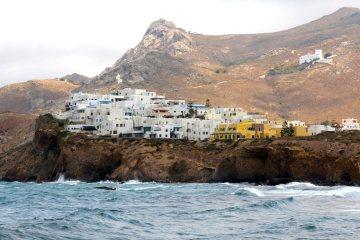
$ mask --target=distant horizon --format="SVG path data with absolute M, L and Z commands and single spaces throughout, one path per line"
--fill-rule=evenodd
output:
M 0 27 L 3 36 L 0 40 L 0 87 L 13 83 L 22 82 L 30 80 L 59 78 L 69 74 L 76 73 L 90 77 L 94 77 L 106 68 L 110 66 L 130 48 L 134 47 L 141 39 L 150 23 L 161 18 L 171 21 L 178 27 L 189 31 L 207 35 L 218 35 L 268 33 L 286 30 L 302 25 L 332 13 L 344 7 L 360 8 L 360 1 L 349 0 L 341 1 L 329 0 L 325 1 L 315 0 L 296 1 L 274 0 L 256 0 L 252 1 L 240 0 L 216 0 L 191 2 L 186 0 L 175 4 L 169 4 L 163 0 L 121 2 L 113 0 L 101 1 L 88 1 L 84 0 L 72 1 L 67 0 L 59 1 L 33 0 L 1 1 L 0 8 Z M 206 11 L 202 11 L 206 2 Z M 23 5 L 23 9 L 18 9 L 19 5 Z M 135 12 L 123 9 L 137 10 Z M 82 11 L 86 5 L 86 12 Z M 143 7 L 138 9 L 140 3 Z

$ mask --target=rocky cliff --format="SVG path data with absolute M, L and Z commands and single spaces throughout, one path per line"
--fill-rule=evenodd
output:
M 4 153 L 0 157 L 0 180 L 39 181 L 53 181 L 62 173 L 68 178 L 87 181 L 110 180 L 121 181 L 133 179 L 144 181 L 173 182 L 239 182 L 243 181 L 274 184 L 282 182 L 297 181 L 308 181 L 319 184 L 360 184 L 360 132 L 355 132 L 343 136 L 339 134 L 319 136 L 315 138 L 267 140 L 249 140 L 232 143 L 214 143 L 171 140 L 120 139 L 96 138 L 79 134 L 70 134 L 62 131 L 62 123 L 57 121 L 50 115 L 45 115 L 38 118 L 36 122 L 36 131 L 33 141 Z

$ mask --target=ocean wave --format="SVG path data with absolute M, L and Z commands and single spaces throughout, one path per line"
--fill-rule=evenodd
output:
M 238 187 L 240 185 L 238 184 L 226 182 L 223 183 L 220 183 L 223 185 L 235 187 Z
M 295 189 L 293 188 L 300 189 L 313 189 L 318 187 L 320 187 L 308 182 L 289 182 L 291 183 L 284 184 L 280 184 L 275 186 L 276 188 L 281 189 Z
M 304 182 L 290 182 L 292 183 L 276 185 L 274 188 L 267 190 L 265 194 L 274 195 L 283 195 L 308 197 L 317 196 L 327 196 L 340 197 L 344 198 L 350 195 L 360 195 L 360 187 L 346 186 L 318 186 L 310 183 Z
M 264 193 L 263 193 L 259 190 L 255 188 L 244 188 L 244 190 L 249 192 L 259 197 L 261 197 L 265 196 Z
M 289 197 L 287 198 L 275 200 L 267 200 L 261 203 L 251 204 L 250 203 L 250 207 L 255 208 L 268 208 L 266 209 L 273 208 L 280 208 L 285 205 L 289 204 L 289 203 L 294 201 L 294 199 L 293 197 Z
M 130 180 L 123 183 L 123 184 L 127 185 L 142 184 L 144 183 L 138 180 Z
M 154 190 L 168 188 L 164 185 L 156 185 L 154 186 L 146 186 L 142 187 L 128 188 L 119 188 L 120 190 L 129 191 L 141 191 Z
M 349 195 L 360 195 L 360 187 L 334 187 L 337 189 L 333 189 L 326 191 L 324 191 L 324 195 L 333 196 L 341 197 L 345 197 Z
M 246 188 L 242 188 L 232 193 L 232 194 L 240 196 L 249 196 L 254 195 L 258 197 L 263 197 L 265 196 L 264 193 L 257 189 L 252 187 L 244 187 Z
M 66 181 L 65 176 L 64 174 L 60 174 L 57 180 L 53 182 L 50 183 L 57 184 L 63 184 L 72 185 L 76 185 L 82 182 L 79 180 L 73 180 L 69 179 L 67 180 Z

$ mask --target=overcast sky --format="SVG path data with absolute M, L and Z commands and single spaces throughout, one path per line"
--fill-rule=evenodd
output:
M 329 14 L 344 6 L 360 8 L 360 0 L 127 0 L 0 0 L 0 86 L 10 83 L 34 79 L 60 77 L 70 73 L 77 72 L 91 77 L 101 72 L 105 67 L 110 66 L 128 49 L 136 45 L 141 39 L 148 26 L 152 21 L 162 18 L 172 21 L 179 27 L 198 33 L 211 34 L 252 33 L 277 31 L 287 29 L 317 19 L 324 15 Z

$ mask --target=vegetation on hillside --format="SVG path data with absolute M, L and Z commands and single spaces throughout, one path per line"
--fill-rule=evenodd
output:
M 303 70 L 307 68 L 313 64 L 312 62 L 310 63 L 305 63 L 300 65 L 296 64 L 292 65 L 285 65 L 283 64 L 279 66 L 273 68 L 268 71 L 267 74 L 269 76 L 273 76 L 283 74 L 289 74 L 298 72 Z

